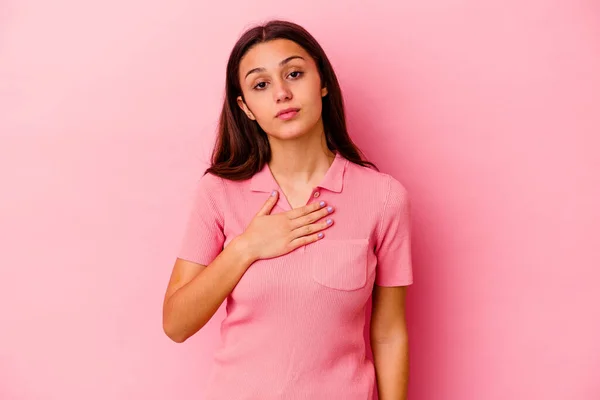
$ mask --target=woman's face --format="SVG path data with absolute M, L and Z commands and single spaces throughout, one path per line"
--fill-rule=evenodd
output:
M 327 88 L 322 88 L 318 69 L 312 57 L 300 46 L 291 40 L 277 39 L 272 41 L 261 43 L 253 47 L 245 54 L 240 63 L 239 78 L 244 100 L 241 95 L 237 99 L 238 104 L 250 119 L 255 120 L 268 135 L 281 139 L 290 139 L 306 134 L 322 130 L 322 97 L 327 94 Z M 287 109 L 293 109 L 290 113 L 278 114 Z

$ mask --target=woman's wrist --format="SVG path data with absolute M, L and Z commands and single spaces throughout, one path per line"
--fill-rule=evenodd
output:
M 255 253 L 251 247 L 249 242 L 244 234 L 242 234 L 232 239 L 230 245 L 232 250 L 236 252 L 240 257 L 244 265 L 250 266 L 253 262 L 257 261 L 259 257 Z

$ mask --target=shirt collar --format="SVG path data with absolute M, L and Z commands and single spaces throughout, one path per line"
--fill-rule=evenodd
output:
M 343 186 L 344 174 L 347 166 L 348 160 L 338 153 L 337 152 L 334 159 L 321 182 L 317 187 L 329 190 L 338 193 L 342 191 Z M 270 192 L 279 187 L 270 170 L 268 163 L 265 163 L 262 169 L 251 177 L 250 190 L 262 192 Z

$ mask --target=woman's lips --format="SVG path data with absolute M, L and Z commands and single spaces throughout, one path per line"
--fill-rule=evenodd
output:
M 291 109 L 289 110 L 285 110 L 277 115 L 277 118 L 284 120 L 288 120 L 293 118 L 298 114 L 299 110 L 300 109 Z

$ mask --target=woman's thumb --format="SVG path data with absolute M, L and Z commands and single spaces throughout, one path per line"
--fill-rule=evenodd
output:
M 279 194 L 277 190 L 273 190 L 270 196 L 266 201 L 260 210 L 257 215 L 266 215 L 270 214 L 270 213 L 277 202 Z

